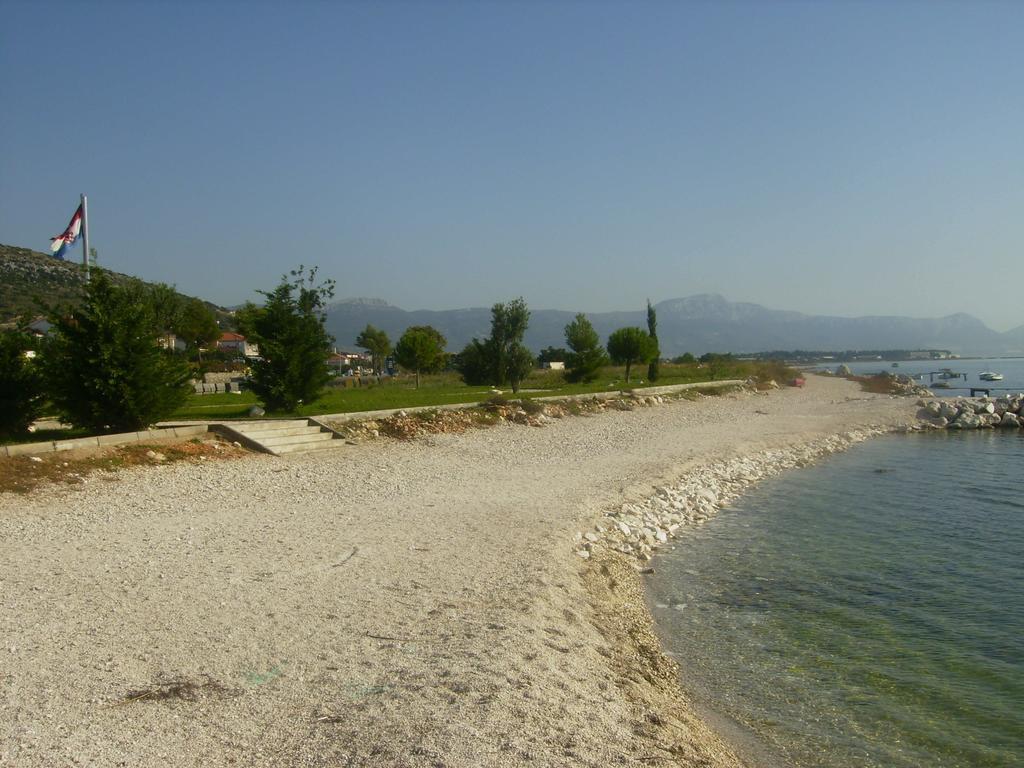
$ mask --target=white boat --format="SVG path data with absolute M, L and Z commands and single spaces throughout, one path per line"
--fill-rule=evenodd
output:
M 1004 375 L 994 372 L 988 371 L 980 374 L 978 379 L 985 381 L 1000 381 L 1004 379 Z

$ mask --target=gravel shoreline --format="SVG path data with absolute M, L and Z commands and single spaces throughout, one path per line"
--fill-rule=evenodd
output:
M 761 395 L 746 393 L 554 421 L 540 429 L 509 425 L 406 442 L 380 440 L 316 455 L 153 467 L 0 499 L 0 589 L 3 617 L 0 699 L 0 765 L 505 766 L 741 766 L 732 751 L 695 714 L 653 632 L 634 558 L 602 544 L 580 557 L 581 535 L 631 504 L 635 509 L 705 471 L 731 477 L 767 451 L 801 451 L 843 433 L 882 430 L 913 421 L 913 401 L 859 393 L 851 382 L 812 377 L 806 388 Z

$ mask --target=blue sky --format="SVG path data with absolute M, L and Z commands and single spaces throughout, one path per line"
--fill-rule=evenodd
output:
M 66 224 L 82 191 L 89 195 L 92 240 L 102 264 L 227 304 L 241 302 L 297 264 L 316 264 L 338 283 L 338 296 L 378 296 L 407 309 L 481 306 L 523 294 L 532 307 L 601 311 L 702 292 L 812 313 L 937 315 L 968 311 L 1001 330 L 1024 323 L 1020 286 L 1024 286 L 1024 3 L 860 2 L 655 3 L 429 2 L 330 3 L 0 2 L 0 242 L 42 249 Z

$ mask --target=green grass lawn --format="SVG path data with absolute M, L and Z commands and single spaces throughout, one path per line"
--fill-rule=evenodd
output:
M 420 388 L 415 390 L 412 376 L 396 377 L 381 385 L 372 382 L 360 387 L 328 387 L 314 403 L 300 407 L 296 414 L 275 414 L 306 416 L 425 406 L 432 406 L 480 402 L 491 397 L 491 387 L 467 387 L 453 372 L 432 376 L 422 376 Z M 634 369 L 630 384 L 626 386 L 622 367 L 607 367 L 598 380 L 589 384 L 568 384 L 561 371 L 536 370 L 524 383 L 518 397 L 537 397 L 582 394 L 625 389 L 741 378 L 757 375 L 782 380 L 788 376 L 782 367 L 769 364 L 739 361 L 724 364 L 713 372 L 707 367 L 696 364 L 662 365 L 660 378 L 653 384 L 646 382 L 646 367 Z M 168 420 L 185 420 L 190 419 L 213 420 L 248 418 L 248 409 L 258 401 L 251 392 L 195 395 Z M 505 389 L 506 396 L 512 397 L 512 391 Z

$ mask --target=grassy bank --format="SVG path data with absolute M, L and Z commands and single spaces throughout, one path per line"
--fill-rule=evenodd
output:
M 372 380 L 365 380 L 361 386 L 331 387 L 324 390 L 320 398 L 299 408 L 295 414 L 277 414 L 305 416 L 330 413 L 345 413 L 410 407 L 448 405 L 479 402 L 491 396 L 491 387 L 468 387 L 452 372 L 421 378 L 420 388 L 416 389 L 411 376 L 399 376 L 378 384 Z M 653 385 L 637 374 L 627 387 L 638 388 L 751 377 L 784 381 L 794 374 L 780 364 L 742 361 L 735 361 L 718 365 L 714 370 L 700 364 L 662 365 L 660 378 Z M 627 388 L 622 367 L 607 367 L 596 382 L 588 384 L 569 384 L 561 371 L 539 370 L 533 372 L 524 383 L 518 396 L 525 398 L 593 393 Z M 175 419 L 224 419 L 247 418 L 249 409 L 258 401 L 251 392 L 195 395 L 170 418 Z

